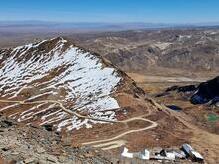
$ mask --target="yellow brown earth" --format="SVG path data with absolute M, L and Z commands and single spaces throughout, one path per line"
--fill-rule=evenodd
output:
M 183 143 L 189 143 L 204 156 L 206 163 L 219 163 L 219 146 L 218 133 L 219 125 L 218 121 L 209 121 L 209 115 L 217 113 L 219 108 L 205 105 L 192 105 L 184 94 L 173 92 L 165 96 L 166 89 L 172 86 L 196 85 L 202 82 L 217 76 L 218 68 L 217 55 L 218 33 L 214 34 L 200 30 L 181 30 L 171 31 L 165 30 L 158 33 L 150 31 L 135 32 L 131 31 L 123 33 L 111 33 L 93 34 L 84 39 L 84 34 L 78 35 L 68 35 L 68 39 L 62 38 L 57 38 L 39 42 L 29 45 L 12 49 L 4 49 L 0 51 L 3 57 L 0 62 L 1 71 L 0 109 L 2 113 L 3 121 L 10 119 L 15 125 L 8 127 L 9 131 L 17 129 L 20 136 L 24 132 L 30 134 L 39 133 L 39 138 L 25 145 L 40 146 L 44 145 L 37 145 L 38 140 L 51 137 L 44 148 L 49 153 L 43 157 L 44 162 L 50 160 L 62 163 L 75 161 L 79 162 L 100 162 L 104 163 L 111 162 L 113 157 L 119 161 L 121 151 L 124 146 L 128 147 L 130 151 L 135 152 L 141 151 L 146 148 L 151 150 L 155 148 L 180 148 Z M 9 161 L 13 159 L 17 161 L 32 160 L 25 156 L 13 155 L 12 148 L 8 150 L 2 149 L 3 159 Z M 79 56 L 84 56 L 83 60 L 89 61 L 80 67 L 74 67 Z M 22 152 L 19 148 L 21 142 L 27 141 L 25 137 L 15 144 L 15 150 Z M 41 154 L 34 149 L 34 154 L 28 154 L 38 161 Z M 94 84 L 96 74 L 105 77 Z M 14 69 L 19 71 L 13 73 L 10 62 L 16 60 Z M 4 130 L 4 135 L 13 137 L 17 133 L 7 133 L 8 130 Z M 73 50 L 77 54 L 74 60 L 69 59 Z M 84 81 L 76 83 L 88 75 L 90 81 Z M 172 111 L 171 106 L 179 107 L 180 111 Z M 185 40 L 180 40 L 181 36 L 193 35 L 191 38 L 184 37 Z M 70 79 L 62 78 L 68 75 L 74 72 Z M 93 65 L 86 71 L 86 67 L 95 60 Z M 53 64 L 47 63 L 40 65 L 42 61 L 49 61 Z M 32 77 L 42 76 L 42 77 L 28 81 Z M 31 67 L 24 67 L 24 63 L 28 63 Z M 68 160 L 71 155 L 78 158 Z M 5 148 L 6 144 L 2 143 L 0 148 Z M 56 66 L 52 65 L 57 61 L 61 61 Z M 98 72 L 91 73 L 93 69 L 98 69 Z M 53 150 L 48 150 L 51 143 Z M 202 52 L 199 60 L 198 52 Z M 13 55 L 12 61 L 7 59 Z M 53 142 L 57 137 L 60 141 Z M 190 163 L 185 160 L 180 163 Z M 26 73 L 23 68 L 31 72 Z M 73 148 L 74 153 L 68 151 Z M 30 65 L 35 62 L 37 66 Z M 108 75 L 108 69 L 112 71 Z M 85 85 L 85 89 L 79 87 Z M 94 91 L 89 89 L 95 87 Z M 191 54 L 194 55 L 191 61 Z

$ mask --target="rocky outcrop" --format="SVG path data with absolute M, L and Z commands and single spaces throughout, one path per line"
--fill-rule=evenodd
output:
M 191 102 L 194 104 L 202 104 L 210 102 L 212 104 L 217 104 L 218 101 L 219 103 L 219 76 L 215 78 L 206 82 L 200 83 L 200 84 L 197 88 L 196 92 L 194 94 L 191 98 Z
M 96 150 L 89 148 L 83 148 L 75 147 L 71 138 L 64 138 L 58 133 L 48 131 L 44 128 L 39 126 L 33 125 L 24 126 L 20 123 L 17 123 L 13 120 L 7 118 L 3 116 L 0 116 L 0 151 L 1 155 L 0 159 L 0 163 L 27 163 L 25 164 L 34 163 L 46 163 L 51 164 L 58 163 L 56 164 L 77 163 L 111 163 L 107 159 L 100 155 L 102 154 Z
M 156 97 L 162 97 L 170 94 L 174 92 L 178 93 L 182 93 L 182 96 L 188 98 L 192 104 L 203 104 L 208 103 L 212 105 L 218 105 L 219 99 L 219 76 L 211 80 L 204 82 L 201 83 L 197 85 L 178 86 L 173 86 L 168 88 L 162 93 L 156 95 Z

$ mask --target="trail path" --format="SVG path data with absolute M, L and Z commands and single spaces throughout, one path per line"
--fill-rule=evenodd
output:
M 31 102 L 25 101 L 7 100 L 0 100 L 0 102 L 5 103 L 16 103 L 26 105 L 34 104 L 47 103 L 51 103 L 58 104 L 63 111 L 71 115 L 73 115 L 83 119 L 89 119 L 97 121 L 107 122 L 114 123 L 127 123 L 132 121 L 139 120 L 151 123 L 151 125 L 143 128 L 131 130 L 129 130 L 118 135 L 107 139 L 93 141 L 82 143 L 82 145 L 92 145 L 94 146 L 92 147 L 97 147 L 110 146 L 108 147 L 102 148 L 106 150 L 116 148 L 121 146 L 125 144 L 127 142 L 123 140 L 117 140 L 120 139 L 122 137 L 131 133 L 134 133 L 152 129 L 158 126 L 159 125 L 155 122 L 145 118 L 142 118 L 146 116 L 146 115 L 135 117 L 126 120 L 118 121 L 113 121 L 96 118 L 91 117 L 89 116 L 85 116 L 78 113 L 70 110 L 64 107 L 62 103 L 58 101 L 54 100 L 43 100 Z M 97 144 L 98 145 L 93 145 L 95 144 Z M 98 144 L 101 143 L 103 144 Z
M 157 123 L 145 118 L 139 117 L 133 117 L 133 118 L 121 121 L 116 121 L 120 123 L 125 123 L 130 122 L 136 120 L 141 120 L 146 122 L 150 122 L 151 124 L 152 125 L 142 128 L 133 130 L 129 130 L 118 135 L 114 137 L 106 139 L 94 141 L 83 143 L 83 145 L 89 145 L 98 143 L 107 142 L 118 139 L 128 134 L 138 132 L 147 130 L 157 127 L 158 124 Z

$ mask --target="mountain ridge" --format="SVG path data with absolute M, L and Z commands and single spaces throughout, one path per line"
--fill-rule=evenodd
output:
M 76 103 L 75 108 L 86 108 L 80 105 L 79 100 L 74 101 L 74 99 L 79 99 L 83 102 L 84 106 L 88 106 L 94 110 L 97 108 L 104 108 L 101 110 L 106 110 L 119 108 L 119 106 L 115 99 L 110 97 L 111 93 L 122 80 L 120 76 L 114 68 L 109 68 L 112 66 L 101 58 L 80 48 L 76 48 L 68 42 L 62 38 L 57 38 L 49 41 L 45 41 L 35 44 L 29 44 L 24 46 L 20 46 L 13 49 L 5 50 L 1 51 L 3 63 L 1 62 L 2 67 L 1 70 L 1 97 L 13 100 L 19 100 L 20 95 L 22 98 L 22 92 L 30 94 L 26 101 L 40 100 L 44 97 L 48 97 L 57 92 L 56 87 L 60 89 L 58 92 L 64 92 L 69 99 L 66 103 L 71 100 Z M 29 109 L 29 112 L 23 110 L 22 118 L 24 119 L 32 119 L 35 106 L 33 109 Z M 49 117 L 52 113 L 48 114 L 46 111 L 57 106 L 54 104 L 44 109 L 46 114 L 47 113 Z M 108 111 L 109 119 L 113 119 L 115 113 Z M 46 85 L 47 82 L 54 85 L 47 88 L 41 88 L 41 86 Z M 78 61 L 79 67 L 70 64 L 75 60 Z M 57 80 L 56 73 L 62 74 L 65 73 L 61 78 Z M 7 113 L 11 109 L 7 106 L 1 109 L 2 112 L 7 109 Z M 59 112 L 60 117 L 66 117 L 66 113 Z M 48 122 L 59 120 L 59 115 L 56 119 L 52 118 Z M 15 56 L 5 59 L 8 57 L 7 52 Z M 93 90 L 87 91 L 91 85 L 91 89 L 96 87 L 96 91 Z M 64 121 L 64 125 L 68 125 L 71 121 L 69 118 L 69 122 Z M 73 61 L 71 55 L 77 54 L 76 57 Z M 55 50 L 53 56 L 49 56 L 52 50 Z M 60 99 L 62 95 L 58 93 L 56 97 Z M 16 118 L 16 114 L 11 113 L 11 117 Z M 97 94 L 99 98 L 96 98 L 91 94 Z M 86 125 L 88 120 L 83 123 L 88 127 L 90 125 Z M 36 94 L 39 92 L 38 87 L 43 92 Z M 35 90 L 35 93 L 31 93 L 31 90 Z M 89 102 L 88 96 L 92 98 Z M 18 122 L 22 120 L 21 118 L 18 118 Z M 61 52 L 56 54 L 57 50 Z M 9 83 L 10 89 L 7 89 Z M 85 87 L 80 87 L 81 85 L 85 85 Z M 39 64 L 33 65 L 34 62 Z M 88 65 L 92 65 L 93 64 L 89 69 Z M 78 126 L 82 123 L 79 121 Z M 25 55 L 25 59 L 21 57 Z M 97 73 L 94 69 L 98 69 Z M 48 77 L 44 75 L 48 73 Z M 101 75 L 94 76 L 99 73 Z M 77 81 L 81 81 L 81 83 L 77 83 Z M 72 84 L 74 88 L 70 88 Z M 74 95 L 70 93 L 74 91 Z M 86 94 L 83 96 L 79 95 L 81 94 Z M 75 73 L 74 69 L 78 70 Z M 64 56 L 59 57 L 60 54 Z M 55 55 L 54 61 L 52 59 Z M 77 73 L 81 71 L 81 74 Z M 61 86 L 65 86 L 62 89 Z M 34 89 L 35 86 L 38 89 Z M 72 90 L 69 92 L 66 90 Z M 98 115 L 93 117 L 99 117 Z M 69 71 L 68 69 L 72 67 Z M 64 80 L 60 82 L 59 80 Z M 78 96 L 73 96 L 79 94 Z M 51 59 L 51 61 L 47 60 Z M 86 90 L 82 89 L 86 88 Z

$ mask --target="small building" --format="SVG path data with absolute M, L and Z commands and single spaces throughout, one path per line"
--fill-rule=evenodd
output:
M 151 159 L 158 160 L 164 161 L 162 160 L 174 161 L 175 159 L 164 156 L 162 156 L 159 154 L 155 156 Z
M 203 162 L 204 160 L 204 159 L 201 155 L 201 154 L 197 152 L 188 144 L 183 144 L 182 147 L 183 152 L 184 151 L 187 156 L 187 157 L 191 157 L 192 160 L 198 162 Z
M 181 151 L 176 151 L 176 150 L 172 152 L 175 154 L 175 158 L 178 159 L 185 159 L 186 157 L 186 155 L 183 151 L 179 150 Z
M 127 148 L 125 146 L 121 155 L 124 157 L 129 158 L 133 158 L 134 156 L 134 154 L 133 153 L 129 153 Z
M 183 144 L 182 147 L 182 149 L 185 153 L 187 157 L 190 156 L 190 152 L 194 150 L 193 149 L 189 144 Z
M 165 159 L 170 160 L 175 160 L 175 158 L 176 158 L 174 153 L 172 152 L 168 152 L 168 151 L 164 149 L 162 150 L 161 150 L 159 154 L 163 157 L 165 157 Z
M 137 153 L 136 152 L 136 157 L 140 159 L 147 160 L 151 159 L 150 158 L 150 153 L 146 148 L 143 152 Z
M 198 162 L 203 162 L 204 160 L 204 159 L 201 154 L 195 151 L 191 151 L 191 157 L 193 161 Z
M 128 148 L 124 147 L 123 152 L 120 154 L 124 157 L 129 158 L 138 158 L 144 160 L 149 160 L 150 158 L 150 152 L 146 149 L 142 152 L 138 152 L 132 153 L 128 152 Z

